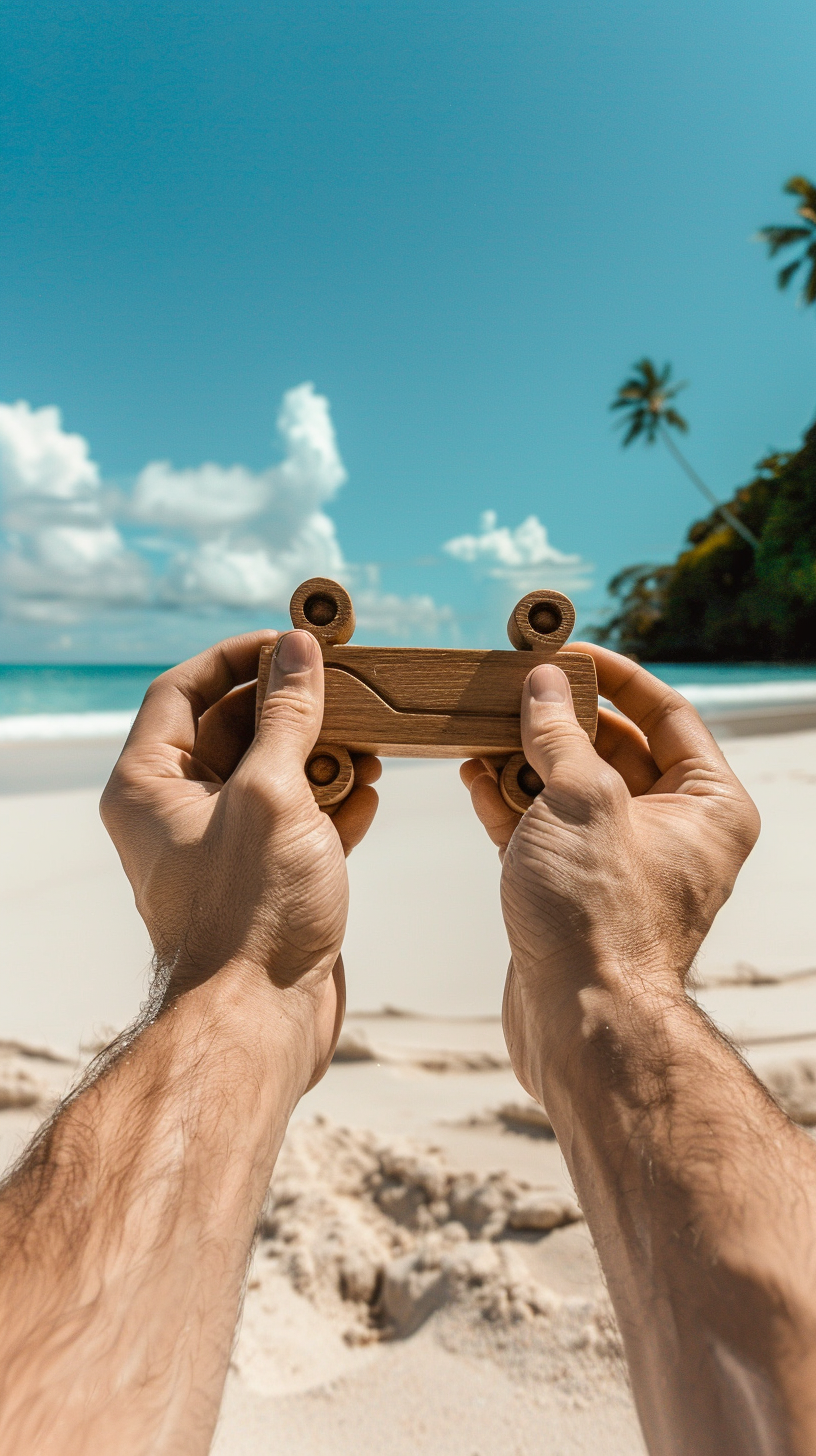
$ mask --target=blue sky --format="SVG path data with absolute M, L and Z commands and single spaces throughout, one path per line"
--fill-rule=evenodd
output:
M 811 3 L 608 4 L 430 3 L 241 3 L 7 0 L 2 16 L 4 168 L 0 326 L 0 401 L 60 410 L 63 430 L 87 441 L 87 456 L 59 444 L 52 416 L 15 414 L 6 460 L 6 601 L 0 657 L 10 660 L 170 659 L 249 622 L 278 622 L 287 567 L 333 560 L 368 604 L 365 638 L 501 643 L 506 607 L 530 567 L 501 567 L 508 538 L 470 564 L 443 544 L 478 532 L 484 511 L 512 532 L 533 514 L 558 550 L 592 564 L 574 598 L 585 623 L 603 609 L 605 581 L 624 564 L 670 559 L 702 505 L 673 462 L 655 449 L 619 449 L 607 403 L 631 361 L 647 352 L 691 382 L 681 402 L 692 424 L 687 451 L 712 488 L 726 495 L 769 447 L 793 447 L 816 407 L 815 320 L 775 288 L 773 270 L 751 233 L 793 211 L 779 187 L 792 172 L 816 172 L 816 13 Z M 15 485 L 36 436 L 50 483 L 21 511 Z M 239 496 L 267 501 L 218 532 L 196 514 L 199 489 L 216 514 Z M 285 395 L 311 381 L 313 392 L 295 396 L 317 436 L 275 430 Z M 57 560 L 56 549 L 85 551 L 89 590 L 77 587 L 79 566 Z M 75 470 L 67 504 L 53 473 L 56 456 Z M 301 515 L 281 527 L 284 492 L 301 490 Z M 240 477 L 188 475 L 206 462 L 243 469 Z M 557 583 L 576 577 L 572 565 L 541 563 Z M 172 463 L 161 482 L 144 472 L 154 462 Z

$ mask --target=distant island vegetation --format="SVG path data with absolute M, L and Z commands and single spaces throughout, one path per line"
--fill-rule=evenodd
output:
M 671 432 L 686 433 L 689 425 L 673 403 L 683 384 L 671 384 L 671 365 L 658 369 L 648 357 L 639 361 L 617 392 L 610 408 L 623 412 L 624 447 L 639 439 L 650 445 L 661 440 L 714 509 L 688 530 L 688 545 L 673 564 L 629 566 L 614 577 L 608 587 L 617 604 L 610 619 L 593 634 L 623 652 L 646 661 L 724 662 L 757 661 L 796 663 L 816 661 L 816 423 L 809 428 L 798 451 L 772 454 L 758 463 L 754 479 L 738 489 L 729 500 L 720 503 L 683 454 Z M 779 287 L 786 288 L 801 267 L 806 272 L 801 301 L 806 305 L 816 304 L 816 186 L 805 177 L 791 177 L 784 190 L 799 198 L 796 224 L 764 227 L 758 234 L 772 256 L 796 246 L 801 252 L 778 272 Z

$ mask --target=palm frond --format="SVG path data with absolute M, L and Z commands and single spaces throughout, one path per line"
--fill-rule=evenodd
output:
M 806 255 L 810 260 L 810 265 L 808 274 L 803 291 L 803 295 L 805 302 L 809 305 L 816 302 L 816 240 L 807 250 Z
M 648 392 L 643 387 L 630 382 L 628 382 L 620 387 L 610 408 L 627 408 L 631 409 L 636 406 L 644 404 L 648 397 Z
M 812 233 L 810 228 L 794 225 L 787 226 L 769 226 L 761 228 L 756 235 L 757 240 L 767 243 L 769 257 L 774 257 L 779 251 L 797 242 L 808 239 Z
M 784 290 L 788 285 L 793 277 L 804 261 L 804 257 L 800 257 L 780 269 L 777 278 L 778 287 Z
M 620 428 L 626 431 L 621 443 L 622 447 L 626 447 L 634 440 L 642 436 L 645 443 L 654 443 L 656 436 L 656 418 L 646 407 L 639 407 L 626 419 L 619 421 Z
M 669 388 L 662 391 L 662 396 L 665 401 L 672 399 L 681 391 L 688 386 L 688 381 L 679 381 Z
M 758 473 L 765 472 L 776 478 L 791 459 L 791 452 L 771 451 L 757 463 L 755 468 Z
M 652 361 L 648 358 L 644 358 L 639 365 L 645 381 L 651 385 L 662 388 L 671 376 L 671 365 L 667 362 L 661 370 L 657 370 Z
M 808 305 L 816 302 L 816 184 L 806 177 L 798 174 L 788 179 L 783 190 L 790 195 L 800 198 L 802 203 L 795 210 L 802 222 L 794 225 L 770 225 L 760 229 L 755 237 L 766 244 L 769 257 L 773 257 L 783 250 L 800 243 L 806 244 L 801 254 L 778 271 L 777 282 L 780 289 L 786 289 L 806 260 L 811 259 L 801 297 L 803 302 Z
M 808 207 L 816 212 L 816 185 L 807 178 L 801 175 L 795 175 L 788 180 L 784 186 L 784 191 L 791 195 L 801 196 Z
M 609 408 L 626 408 L 630 409 L 634 406 L 645 404 L 649 396 L 647 392 L 640 386 L 629 382 L 620 388 Z
M 660 422 L 666 418 L 678 428 L 687 429 L 686 423 L 676 424 L 683 418 L 675 411 L 668 408 L 668 403 L 685 385 L 684 380 L 670 386 L 672 367 L 668 361 L 659 369 L 647 355 L 632 365 L 632 371 L 619 388 L 610 405 L 610 410 L 626 410 L 626 417 L 619 423 L 626 432 L 621 444 L 625 447 L 637 438 L 643 438 L 644 443 L 653 444 L 657 438 Z
M 645 433 L 647 429 L 645 421 L 634 419 L 629 422 L 629 427 L 622 441 L 622 447 L 626 447 L 642 434 L 646 434 L 646 441 L 648 442 L 648 434 Z
M 647 420 L 647 412 L 643 409 L 638 409 L 629 413 L 627 417 L 618 421 L 617 424 L 618 428 L 625 430 L 634 430 L 636 435 L 646 428 Z
M 687 433 L 689 428 L 688 423 L 680 413 L 671 408 L 664 411 L 662 417 L 665 424 L 672 426 L 684 433 Z

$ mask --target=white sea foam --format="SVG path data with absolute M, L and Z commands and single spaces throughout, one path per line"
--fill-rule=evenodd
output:
M 756 683 L 722 684 L 698 684 L 678 685 L 677 690 L 705 715 L 711 712 L 719 710 L 816 704 L 816 678 Z
M 69 713 L 45 713 L 0 717 L 0 743 L 39 742 L 62 740 L 123 739 L 128 733 L 136 715 L 134 711 L 121 711 Z M 816 678 L 757 683 L 680 685 L 678 689 L 705 717 L 725 712 L 763 708 L 816 705 Z
M 19 715 L 0 718 L 0 744 L 7 743 L 49 741 L 71 739 L 81 740 L 94 739 L 123 739 L 129 731 L 136 714 L 132 712 L 98 712 Z

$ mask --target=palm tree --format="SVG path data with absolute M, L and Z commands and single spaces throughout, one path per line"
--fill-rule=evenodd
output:
M 801 297 L 806 306 L 816 302 L 816 185 L 804 176 L 797 175 L 790 178 L 784 186 L 783 191 L 803 199 L 795 211 L 802 220 L 800 224 L 774 226 L 770 225 L 760 229 L 756 237 L 767 244 L 769 256 L 774 257 L 783 250 L 800 243 L 805 244 L 800 256 L 779 269 L 777 276 L 778 287 L 785 289 L 802 266 L 806 264 L 806 275 Z
M 621 445 L 626 447 L 641 436 L 646 444 L 654 444 L 659 437 L 689 478 L 723 519 L 755 550 L 759 544 L 758 539 L 713 493 L 699 476 L 681 451 L 670 432 L 671 428 L 686 434 L 689 424 L 671 403 L 685 383 L 670 384 L 672 366 L 667 362 L 659 372 L 650 358 L 644 357 L 633 366 L 631 375 L 619 388 L 610 408 L 614 410 L 622 409 L 628 413 L 620 423 L 627 430 Z

